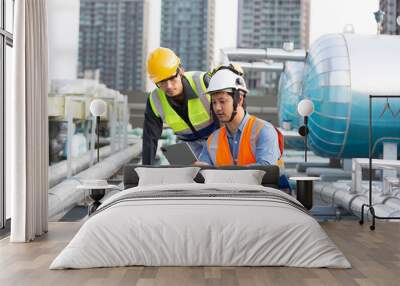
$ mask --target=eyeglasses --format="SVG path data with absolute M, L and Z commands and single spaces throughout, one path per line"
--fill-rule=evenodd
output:
M 167 86 L 168 82 L 171 81 L 175 81 L 177 78 L 179 74 L 179 68 L 174 75 L 155 84 L 159 87 L 162 87 Z

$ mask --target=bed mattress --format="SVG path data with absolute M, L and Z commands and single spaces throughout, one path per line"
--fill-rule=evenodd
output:
M 223 184 L 193 184 L 164 185 L 137 187 L 123 191 L 107 199 L 99 208 L 84 224 L 72 240 L 51 264 L 50 269 L 108 267 L 136 265 L 153 266 L 279 266 L 349 268 L 350 264 L 316 221 L 299 202 L 292 197 L 276 189 L 253 185 Z

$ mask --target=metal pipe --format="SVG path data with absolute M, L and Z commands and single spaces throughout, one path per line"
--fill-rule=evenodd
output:
M 55 220 L 56 220 L 65 214 L 67 210 L 69 210 L 83 199 L 84 195 L 82 191 L 76 189 L 82 179 L 107 179 L 118 171 L 122 166 L 126 164 L 134 158 L 140 155 L 142 151 L 142 145 L 140 141 L 138 143 L 119 152 L 105 159 L 99 163 L 84 171 L 66 180 L 50 189 L 48 194 L 49 218 Z
M 282 61 L 301 61 L 301 62 L 305 61 L 306 55 L 306 51 L 302 49 L 298 49 L 291 51 L 287 51 L 283 49 L 273 48 L 267 48 L 266 53 L 266 58 L 268 59 Z
M 372 206 L 372 156 L 373 158 L 372 149 L 372 135 L 373 137 L 372 128 L 372 98 L 370 94 L 369 99 L 369 206 Z
M 126 148 L 128 145 L 128 132 L 127 132 L 129 121 L 129 115 L 128 104 L 128 100 L 127 96 L 124 96 L 123 114 L 123 118 L 124 122 L 123 127 L 124 129 L 123 148 Z
M 97 163 L 99 163 L 100 159 L 100 144 L 99 140 L 100 136 L 99 131 L 100 120 L 100 116 L 96 116 L 96 123 L 97 139 Z
M 246 70 L 259 71 L 279 72 L 282 72 L 284 68 L 284 67 L 283 63 L 277 63 L 257 62 L 237 62 L 233 61 L 232 64 L 237 64 L 241 67 Z
M 271 48 L 265 49 L 221 49 L 222 53 L 227 57 L 229 61 L 244 61 L 248 62 L 257 61 L 263 61 L 266 59 L 282 61 L 305 61 L 306 55 L 306 51 L 302 49 L 298 49 L 289 51 L 283 49 Z
M 73 126 L 73 118 L 71 109 L 69 104 L 69 111 L 67 115 L 67 177 L 71 177 L 72 175 L 72 146 Z
M 229 61 L 261 61 L 266 59 L 266 54 L 267 54 L 265 49 L 221 49 L 222 53 L 227 57 Z
M 94 162 L 95 144 L 95 138 L 96 134 L 95 130 L 97 130 L 96 117 L 92 116 L 90 121 L 91 123 L 91 127 L 90 142 L 90 146 L 89 150 L 90 154 L 89 165 L 92 166 Z
M 111 109 L 110 112 L 110 122 L 109 120 L 110 128 L 110 135 L 111 143 L 110 141 L 111 148 L 111 152 L 113 152 L 113 154 L 116 150 L 116 113 L 116 108 L 115 108 Z M 114 107 L 115 107 L 115 100 L 114 102 Z
M 52 187 L 59 183 L 64 179 L 67 178 L 68 172 L 68 162 L 65 160 L 60 162 L 53 165 L 49 166 L 49 187 Z M 70 168 L 71 172 L 71 176 L 89 167 L 91 160 L 91 153 L 90 151 L 80 156 L 71 160 L 71 166 Z M 107 157 L 111 152 L 110 146 L 105 146 L 100 149 L 100 159 Z
M 361 217 L 361 208 L 363 204 L 368 204 L 370 199 L 367 195 L 368 191 L 364 193 L 355 193 L 351 192 L 351 182 L 339 182 L 332 184 L 315 184 L 314 190 L 323 202 L 339 206 L 343 208 L 357 216 Z M 381 216 L 394 216 L 400 214 L 400 198 L 389 196 L 383 194 L 375 188 L 374 188 L 373 200 L 371 200 L 374 206 L 376 215 Z M 366 207 L 363 215 L 368 215 L 368 210 Z
M 307 153 L 308 145 L 307 147 L 308 141 L 307 143 L 308 135 L 308 131 L 309 133 L 308 126 L 308 116 L 304 116 L 305 131 L 304 140 L 305 156 L 305 162 L 307 162 Z

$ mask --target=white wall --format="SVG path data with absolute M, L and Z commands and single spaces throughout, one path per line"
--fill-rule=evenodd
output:
M 49 49 L 49 83 L 53 79 L 77 79 L 78 61 L 79 28 L 79 16 L 80 0 L 48 0 L 47 4 L 48 10 L 48 27 Z
M 145 69 L 144 72 L 146 80 L 145 91 L 149 92 L 155 88 L 154 83 L 148 78 L 146 69 L 147 57 L 150 52 L 160 46 L 161 28 L 161 0 L 145 0 L 144 19 L 144 42 L 144 65 Z
M 353 24 L 356 34 L 376 34 L 377 28 L 373 13 L 379 9 L 379 0 L 312 0 L 311 3 L 310 26 L 310 47 L 317 38 L 323 35 L 331 33 L 342 33 L 343 29 L 346 24 Z
M 238 0 L 215 0 L 215 18 L 214 47 L 213 66 L 220 64 L 220 50 L 226 48 L 235 48 L 237 45 L 237 36 L 238 14 Z

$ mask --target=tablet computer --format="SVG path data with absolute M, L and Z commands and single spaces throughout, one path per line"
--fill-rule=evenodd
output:
M 184 143 L 179 143 L 171 145 L 165 147 L 161 147 L 161 150 L 171 165 L 191 165 L 196 161 L 198 160 L 196 156 L 190 147 L 188 143 L 182 142 Z

